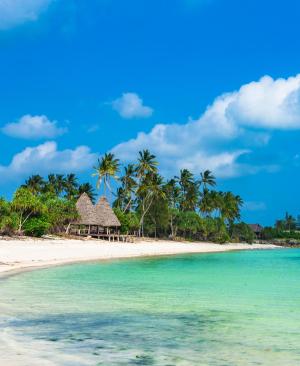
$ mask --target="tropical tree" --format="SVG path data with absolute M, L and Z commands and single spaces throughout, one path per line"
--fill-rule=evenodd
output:
M 69 200 L 65 198 L 46 196 L 43 202 L 46 208 L 46 210 L 43 215 L 46 221 L 49 225 L 49 229 L 52 231 L 65 231 L 65 227 L 72 221 L 78 218 L 78 212 L 77 212 L 74 200 Z
M 171 238 L 175 238 L 177 233 L 178 225 L 177 226 L 179 213 L 180 203 L 180 187 L 179 187 L 175 178 L 171 178 L 163 187 L 163 189 L 165 193 L 167 203 L 168 211 L 169 227 L 170 225 L 171 235 L 170 233 Z
M 196 208 L 198 202 L 199 196 L 198 190 L 199 186 L 198 182 L 195 181 L 194 176 L 188 169 L 184 169 L 180 171 L 180 176 L 175 178 L 179 184 L 181 191 L 180 208 L 184 211 L 194 211 Z
M 149 150 L 145 149 L 147 150 L 140 151 L 139 154 L 138 161 L 136 169 L 137 173 L 137 177 L 142 180 L 145 176 L 157 173 L 158 169 L 157 170 L 158 162 L 154 159 L 156 159 L 155 155 L 151 154 Z
M 14 215 L 12 215 L 10 202 L 1 197 L 0 198 L 0 232 L 5 234 L 9 234 L 13 232 L 16 227 L 16 221 Z
M 42 192 L 44 188 L 45 184 L 45 182 L 43 178 L 39 175 L 32 175 L 32 176 L 28 178 L 25 182 L 23 186 L 24 188 L 28 188 L 33 194 L 38 194 Z
M 124 212 L 127 212 L 131 207 L 133 201 L 137 186 L 136 175 L 137 171 L 136 167 L 132 164 L 128 164 L 124 169 L 124 174 L 120 179 L 120 180 L 122 184 L 122 188 L 118 193 L 118 197 L 121 198 L 122 196 L 122 205 Z
M 252 244 L 255 238 L 255 235 L 253 231 L 248 224 L 244 223 L 245 222 L 241 222 L 239 223 L 230 225 L 230 229 L 231 239 L 235 242 L 244 242 L 242 241 Z
M 220 193 L 220 196 L 222 200 L 220 211 L 222 219 L 227 221 L 228 223 L 232 223 L 236 220 L 240 220 L 240 211 L 242 204 L 243 206 L 243 201 L 240 196 L 236 196 L 230 192 L 226 192 L 224 193 Z
M 179 219 L 178 228 L 183 236 L 188 238 L 190 239 L 197 234 L 199 234 L 202 230 L 203 225 L 203 221 L 199 215 L 196 212 L 192 211 L 184 211 L 179 215 Z
M 71 173 L 72 174 L 67 174 L 65 178 L 64 179 L 64 185 L 63 183 L 65 194 L 67 199 L 72 199 L 77 196 L 78 192 L 78 180 L 75 174 Z
M 124 208 L 126 204 L 126 198 L 125 194 L 124 189 L 123 187 L 118 187 L 116 191 L 116 198 L 114 202 L 113 203 L 113 207 L 118 209 L 122 212 L 125 212 Z
M 200 173 L 200 185 L 204 186 L 203 187 L 203 193 L 207 192 L 209 186 L 210 187 L 215 187 L 216 185 L 216 179 L 215 177 L 210 170 L 205 170 L 205 171 Z
M 81 196 L 84 193 L 86 193 L 94 204 L 96 199 L 96 194 L 94 189 L 92 185 L 89 183 L 83 183 L 78 186 L 77 194 L 77 198 Z
M 290 215 L 287 211 L 285 217 L 285 222 L 286 230 L 290 231 L 295 228 L 295 221 L 296 221 L 292 215 Z
M 155 199 L 166 199 L 165 193 L 163 189 L 163 178 L 159 174 L 150 172 L 148 171 L 146 175 L 142 180 L 139 185 L 136 193 L 139 200 L 138 206 L 140 211 L 140 223 L 139 234 L 144 236 L 144 222 L 145 216 L 148 212 Z
M 21 234 L 23 229 L 24 225 L 29 218 L 36 214 L 40 214 L 45 212 L 45 207 L 41 201 L 39 197 L 34 194 L 27 188 L 21 186 L 15 193 L 11 205 L 13 212 L 16 214 L 17 220 L 18 233 Z
M 97 181 L 96 185 L 97 189 L 100 189 L 102 183 L 103 183 L 104 191 L 104 195 L 106 195 L 106 191 L 108 188 L 111 193 L 112 191 L 110 184 L 110 180 L 113 179 L 118 179 L 117 174 L 119 171 L 119 159 L 115 158 L 115 155 L 111 153 L 107 153 L 100 159 L 98 159 L 98 165 L 94 167 L 95 172 L 91 176 L 97 177 Z
M 49 192 L 54 194 L 57 196 L 61 196 L 64 190 L 65 186 L 65 179 L 63 174 L 49 174 L 48 176 L 48 180 L 45 184 L 44 192 Z

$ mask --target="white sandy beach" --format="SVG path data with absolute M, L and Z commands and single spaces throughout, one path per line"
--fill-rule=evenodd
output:
M 6 273 L 12 271 L 24 269 L 32 269 L 38 267 L 59 265 L 83 261 L 105 260 L 123 258 L 129 258 L 147 256 L 174 255 L 188 253 L 199 253 L 220 252 L 236 250 L 270 249 L 277 248 L 275 245 L 245 244 L 227 244 L 223 245 L 210 243 L 189 243 L 166 241 L 141 241 L 135 244 L 129 243 L 110 243 L 105 241 L 95 240 L 47 239 L 40 240 L 36 239 L 25 239 L 23 240 L 0 240 L 0 273 Z

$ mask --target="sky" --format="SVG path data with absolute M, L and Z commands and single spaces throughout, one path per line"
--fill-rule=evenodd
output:
M 101 155 L 108 151 L 113 151 L 122 162 L 135 161 L 138 151 L 147 148 L 157 156 L 162 174 L 169 178 L 184 168 L 189 168 L 197 177 L 204 169 L 210 169 L 216 175 L 219 189 L 232 191 L 244 198 L 243 220 L 250 223 L 272 224 L 287 211 L 294 215 L 300 214 L 299 182 L 300 174 L 300 27 L 299 19 L 300 5 L 299 0 L 274 1 L 266 0 L 76 0 L 0 0 L 0 193 L 9 199 L 17 187 L 31 174 L 67 173 L 74 172 L 84 181 L 94 182 L 91 176 L 93 166 Z

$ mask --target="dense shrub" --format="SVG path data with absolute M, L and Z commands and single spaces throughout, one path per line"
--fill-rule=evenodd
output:
M 224 222 L 223 222 L 221 218 L 216 218 L 212 220 L 214 221 L 214 229 L 214 230 L 215 231 L 211 232 L 209 239 L 214 242 L 218 243 L 223 244 L 230 241 L 230 236 L 229 236 L 227 228 Z
M 24 233 L 29 236 L 38 237 L 40 237 L 46 234 L 49 229 L 50 225 L 46 218 L 44 217 L 35 217 L 28 219 L 24 225 Z
M 133 232 L 138 230 L 139 226 L 139 219 L 136 213 L 131 212 L 127 213 L 122 212 L 122 210 L 118 208 L 114 208 L 114 211 L 119 220 L 121 224 L 121 233 L 125 234 L 128 233 L 133 233 Z
M 246 223 L 242 222 L 240 223 L 231 225 L 230 229 L 231 239 L 234 242 L 242 242 L 253 243 L 254 239 L 255 239 L 255 235 L 252 229 Z
M 300 232 L 298 231 L 289 231 L 276 228 L 269 227 L 265 227 L 262 232 L 262 239 L 266 240 L 279 239 L 291 239 L 300 240 Z

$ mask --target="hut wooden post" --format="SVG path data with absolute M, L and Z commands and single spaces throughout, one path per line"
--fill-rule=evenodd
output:
M 66 230 L 66 234 L 69 234 L 69 232 L 71 224 L 69 223 Z

